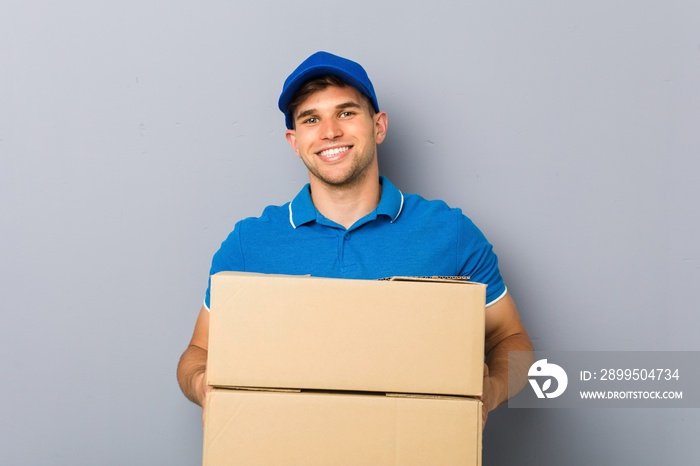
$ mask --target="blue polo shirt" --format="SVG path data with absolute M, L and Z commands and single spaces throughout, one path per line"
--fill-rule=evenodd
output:
M 491 245 L 477 227 L 459 209 L 451 208 L 442 201 L 429 201 L 416 194 L 404 194 L 385 178 L 380 176 L 382 187 L 381 198 L 377 208 L 347 229 L 323 216 L 314 206 L 308 183 L 291 202 L 280 206 L 267 206 L 259 218 L 247 218 L 238 223 L 213 257 L 210 275 L 223 271 L 238 271 L 355 279 L 375 279 L 396 276 L 467 276 L 473 281 L 487 284 L 486 304 L 491 304 L 504 295 L 506 290 L 498 268 L 498 261 Z M 205 307 L 210 308 L 210 288 L 206 288 Z

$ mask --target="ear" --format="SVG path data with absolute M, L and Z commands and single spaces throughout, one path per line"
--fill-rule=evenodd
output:
M 292 148 L 294 152 L 298 154 L 298 150 L 296 136 L 295 130 L 288 130 L 285 132 L 285 136 L 288 142 Z
M 375 144 L 381 144 L 385 138 L 388 127 L 388 115 L 384 112 L 379 112 L 374 115 L 375 123 Z

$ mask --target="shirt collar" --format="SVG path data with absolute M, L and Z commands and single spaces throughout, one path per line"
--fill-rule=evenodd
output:
M 318 213 L 311 199 L 310 184 L 306 184 L 293 200 L 289 204 L 289 219 L 291 224 L 294 229 L 306 223 L 316 220 Z
M 312 221 L 316 221 L 320 214 L 315 207 L 311 198 L 310 184 L 306 184 L 298 194 L 289 204 L 289 219 L 293 229 Z M 396 221 L 402 212 L 404 201 L 404 197 L 403 193 L 384 177 L 381 175 L 379 181 L 382 186 L 382 192 L 379 204 L 375 210 L 374 215 L 384 215 L 390 217 L 392 223 Z
M 376 210 L 377 215 L 385 215 L 391 218 L 392 223 L 396 221 L 400 215 L 402 211 L 404 203 L 404 196 L 402 192 L 392 184 L 389 180 L 382 176 L 380 176 L 380 183 L 382 186 L 382 194 Z

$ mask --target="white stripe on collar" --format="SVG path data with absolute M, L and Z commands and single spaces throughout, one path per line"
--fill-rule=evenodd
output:
M 403 193 L 399 190 L 399 192 L 401 196 L 401 204 L 399 210 L 396 215 L 392 220 L 391 223 L 394 223 L 398 218 L 402 211 L 404 203 L 404 197 Z
M 292 201 L 290 201 L 289 206 L 289 219 L 290 223 L 294 230 L 295 229 L 297 228 L 293 220 L 292 205 Z

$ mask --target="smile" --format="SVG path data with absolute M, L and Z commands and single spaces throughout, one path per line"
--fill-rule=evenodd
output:
M 337 155 L 344 152 L 348 151 L 350 148 L 349 146 L 345 146 L 341 147 L 338 147 L 325 150 L 318 153 L 317 155 L 321 157 L 329 158 Z

